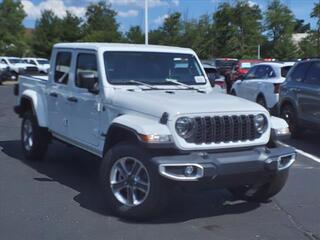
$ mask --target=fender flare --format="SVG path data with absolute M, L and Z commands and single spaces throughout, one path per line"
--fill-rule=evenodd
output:
M 134 131 L 138 134 L 148 135 L 149 134 L 156 134 L 171 135 L 171 133 L 167 125 L 162 124 L 158 121 L 156 119 L 148 118 L 148 117 L 125 114 L 126 115 L 121 115 L 114 119 L 111 124 L 109 128 L 109 130 L 112 125 L 119 125 L 125 127 Z
M 31 102 L 32 106 L 32 109 L 37 118 L 38 123 L 40 127 L 48 127 L 48 121 L 47 116 L 48 114 L 43 97 L 38 93 L 37 92 L 30 89 L 27 89 L 22 93 L 20 99 L 19 104 L 21 107 L 22 99 L 27 99 Z

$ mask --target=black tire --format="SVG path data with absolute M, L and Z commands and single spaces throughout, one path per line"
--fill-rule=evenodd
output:
M 229 189 L 231 193 L 235 196 L 239 198 L 247 201 L 258 202 L 265 202 L 280 192 L 284 186 L 287 180 L 289 174 L 289 170 L 287 169 L 288 170 L 283 170 L 275 175 L 270 181 L 263 185 L 258 187 L 254 190 L 252 186 L 243 186 L 231 189 Z
M 297 115 L 295 110 L 294 109 L 291 105 L 287 104 L 282 107 L 280 114 L 281 118 L 282 118 L 286 121 L 289 126 L 289 127 L 291 134 L 292 137 L 295 138 L 299 137 L 301 134 L 302 128 L 299 126 L 298 121 Z
M 265 98 L 263 96 L 259 95 L 257 98 L 256 103 L 257 103 L 262 106 L 268 110 Z
M 48 146 L 50 137 L 48 132 L 46 129 L 39 127 L 37 120 L 32 111 L 27 111 L 23 116 L 21 131 L 21 142 L 24 155 L 26 159 L 30 160 L 39 161 L 44 160 L 44 157 L 46 153 Z M 27 125 L 31 127 L 32 128 L 31 137 L 32 144 L 28 144 L 26 143 Z
M 237 96 L 235 90 L 233 89 L 230 94 L 234 96 Z
M 102 162 L 100 170 L 100 181 L 103 193 L 104 196 L 111 210 L 114 214 L 124 218 L 133 219 L 144 219 L 159 214 L 165 208 L 167 201 L 167 191 L 164 179 L 160 176 L 156 167 L 153 167 L 150 160 L 151 158 L 148 152 L 143 148 L 137 144 L 128 142 L 125 142 L 114 145 L 105 155 Z M 111 183 L 112 170 L 115 164 L 123 158 L 133 158 L 139 160 L 143 165 L 148 173 L 150 183 L 148 192 L 145 196 L 145 200 L 136 206 L 129 206 L 121 202 L 116 197 L 112 190 Z M 127 187 L 124 188 L 127 192 Z

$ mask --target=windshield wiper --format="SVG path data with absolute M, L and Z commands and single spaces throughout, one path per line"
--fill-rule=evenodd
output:
M 167 78 L 166 81 L 167 82 L 173 83 L 177 85 L 179 85 L 185 87 L 187 88 L 185 89 L 194 90 L 200 93 L 207 93 L 203 90 L 201 90 L 195 87 L 193 87 L 189 85 L 182 83 L 175 79 L 173 79 Z
M 153 86 L 146 83 L 134 80 L 129 80 L 129 83 L 133 83 L 143 86 L 149 87 L 149 90 L 159 90 L 159 88 Z

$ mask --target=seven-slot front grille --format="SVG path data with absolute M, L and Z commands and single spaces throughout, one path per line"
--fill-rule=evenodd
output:
M 185 140 L 189 143 L 201 144 L 203 143 L 207 144 L 216 143 L 224 143 L 242 141 L 253 140 L 259 137 L 256 131 L 255 126 L 254 119 L 254 115 L 243 115 L 237 116 L 232 116 L 198 117 L 194 118 L 195 125 L 194 134 L 189 138 Z

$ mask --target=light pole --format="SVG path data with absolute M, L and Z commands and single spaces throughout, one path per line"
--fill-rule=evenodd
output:
M 148 33 L 148 0 L 145 0 L 145 44 L 147 45 L 149 44 Z

